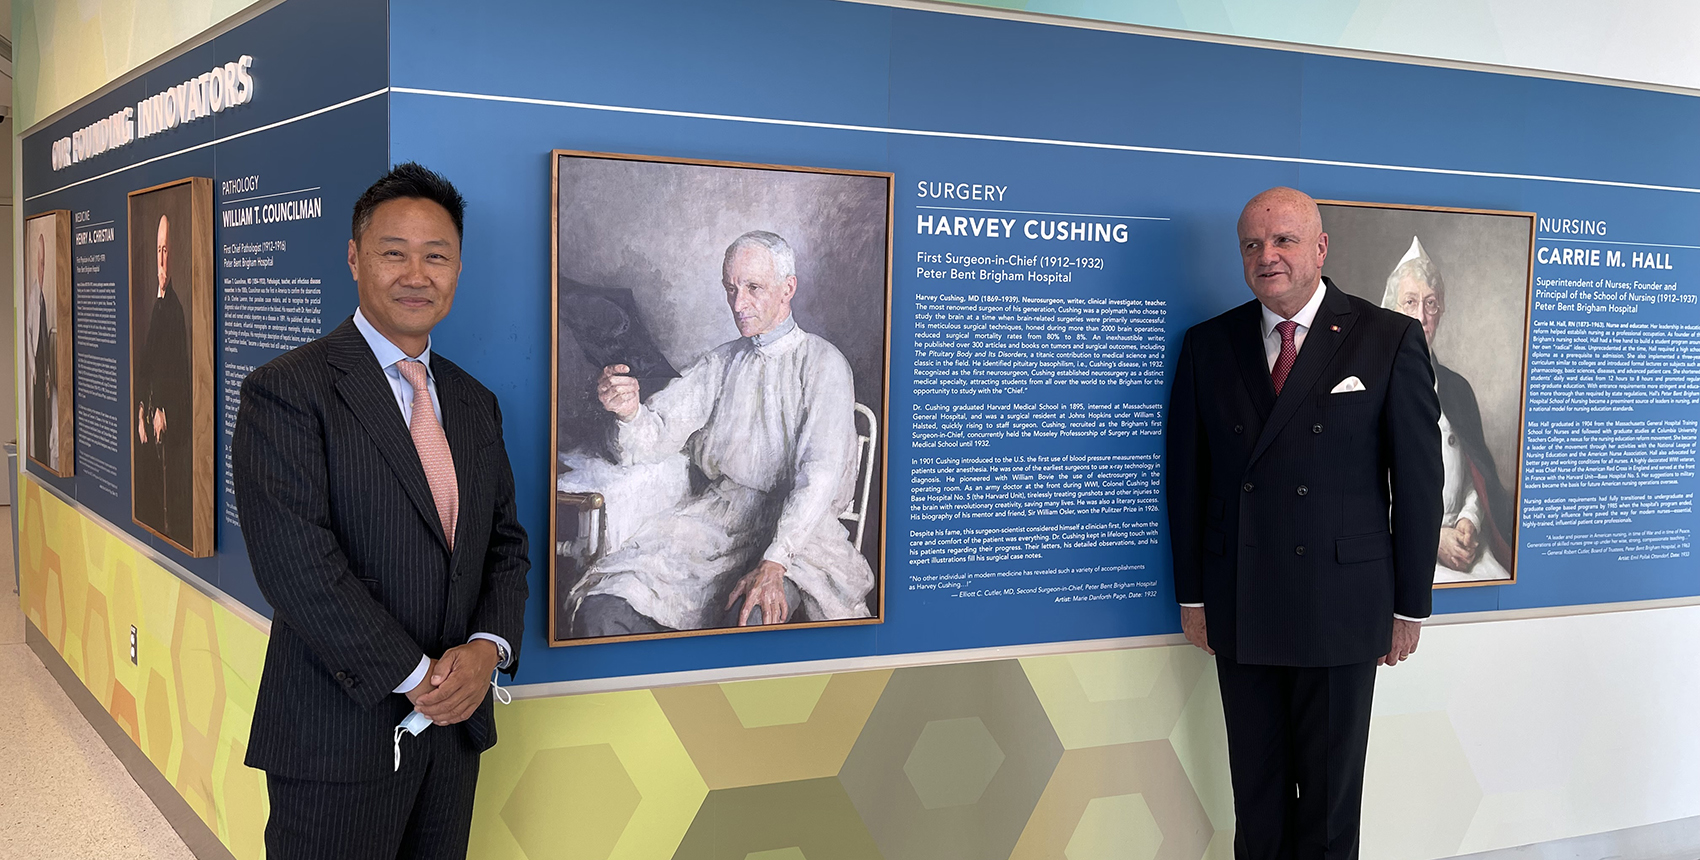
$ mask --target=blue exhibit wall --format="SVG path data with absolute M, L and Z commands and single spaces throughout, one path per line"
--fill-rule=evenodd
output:
M 383 94 L 387 73 L 381 49 L 386 18 L 383 4 L 290 0 L 203 44 L 191 48 L 20 138 L 23 217 L 58 208 L 74 212 L 72 255 L 76 329 L 76 464 L 73 478 L 57 478 L 31 462 L 27 471 L 212 586 L 264 615 L 271 613 L 254 581 L 238 522 L 227 457 L 239 386 L 247 371 L 282 353 L 280 337 L 303 342 L 339 323 L 358 303 L 345 258 L 353 201 L 383 169 L 388 124 Z M 214 556 L 191 558 L 131 521 L 131 418 L 128 193 L 188 177 L 213 180 L 214 324 Z M 93 123 L 241 56 L 252 57 L 252 100 L 53 170 L 52 144 Z M 286 220 L 256 207 L 289 203 L 293 214 Z M 304 45 L 339 61 L 303 60 Z M 117 376 L 109 387 L 102 379 L 104 366 Z M 252 222 L 226 215 L 247 209 Z
M 1133 519 L 1160 539 L 1129 547 L 1045 551 L 1041 560 L 911 566 L 912 534 L 941 526 L 920 516 L 911 481 L 923 461 L 968 453 L 914 447 L 910 415 L 931 405 L 1045 400 L 1147 405 L 1167 402 L 1167 374 L 1143 384 L 931 396 L 915 372 L 917 295 L 941 292 L 917 277 L 917 254 L 1067 254 L 1103 260 L 1102 270 L 1076 271 L 1071 283 L 959 288 L 962 293 L 1161 302 L 1168 359 L 1185 327 L 1249 299 L 1234 251 L 1234 220 L 1244 199 L 1273 184 L 1294 185 L 1319 198 L 1506 210 L 1609 223 L 1608 243 L 1542 235 L 1537 245 L 1668 252 L 1676 281 L 1695 265 L 1700 218 L 1700 169 L 1683 144 L 1700 119 L 1692 96 L 831 2 L 524 4 L 497 18 L 442 2 L 399 0 L 391 5 L 391 161 L 417 159 L 448 174 L 469 197 L 466 264 L 457 306 L 435 341 L 501 396 L 525 525 L 532 536 L 548 535 L 550 319 L 550 152 L 553 148 L 893 172 L 897 175 L 886 545 L 886 620 L 881 625 L 546 649 L 546 541 L 534 539 L 525 682 L 1151 634 L 1177 630 L 1161 514 L 1034 516 L 1021 525 L 1088 526 Z M 1437 591 L 1439 613 L 1669 598 L 1700 593 L 1685 542 L 1696 521 L 1692 509 L 1630 518 L 1636 531 L 1680 531 L 1675 557 L 1619 560 L 1616 555 L 1553 549 L 1556 527 L 1524 528 L 1517 584 Z M 1091 215 L 1130 227 L 1126 244 L 918 235 L 919 206 L 956 203 L 916 198 L 921 180 L 1005 185 L 1004 201 L 967 207 Z M 936 585 L 977 571 L 1009 578 L 1022 569 L 1072 567 L 1071 581 L 1116 591 L 1117 599 L 1059 604 L 1052 595 L 944 596 Z M 1070 454 L 1160 453 L 1161 435 L 1067 443 Z M 1695 304 L 1647 304 L 1632 321 L 1695 324 Z M 1015 457 L 1057 452 L 1055 441 L 1001 440 L 982 453 Z M 1637 420 L 1695 419 L 1693 400 L 1635 408 Z M 1636 273 L 1537 263 L 1535 279 Z M 1536 309 L 1534 324 L 1606 317 Z M 1588 413 L 1550 412 L 1542 420 L 1587 419 Z M 1674 490 L 1694 490 L 1691 465 Z M 971 519 L 945 528 L 1009 525 Z M 1581 491 L 1530 491 L 1527 500 Z
M 318 219 L 215 229 L 220 260 L 272 258 L 272 266 L 221 263 L 219 419 L 229 420 L 241 372 L 277 351 L 234 345 L 236 283 L 260 268 L 321 281 L 320 328 L 336 325 L 355 303 L 342 256 L 351 201 L 389 162 L 417 157 L 451 175 L 471 199 L 461 300 L 436 343 L 500 393 L 535 565 L 525 665 L 511 705 L 497 709 L 503 742 L 483 757 L 470 854 L 478 858 L 835 856 L 875 858 L 1230 857 L 1235 826 L 1213 662 L 1177 637 L 1103 638 L 1174 630 L 1164 544 L 1037 551 L 1106 601 L 1038 601 L 957 583 L 1027 568 L 1010 561 L 938 562 L 916 533 L 989 524 L 936 518 L 916 473 L 965 452 L 927 447 L 916 411 L 1039 400 L 1155 406 L 1141 432 L 1159 432 L 1173 346 L 1184 327 L 1248 298 L 1232 253 L 1234 216 L 1246 195 L 1280 181 L 1324 197 L 1515 210 L 1610 223 L 1610 235 L 1540 241 L 1541 248 L 1666 248 L 1678 287 L 1694 265 L 1696 169 L 1682 148 L 1700 115 L 1692 97 L 828 2 L 520 4 L 491 15 L 445 4 L 287 0 L 179 51 L 22 137 L 18 218 L 60 206 L 121 223 L 125 191 L 194 174 L 220 180 L 215 209 L 320 196 Z M 550 149 L 565 147 L 894 172 L 898 182 L 891 394 L 887 621 L 880 625 L 545 649 L 547 580 Z M 1700 668 L 1700 589 L 1687 559 L 1624 559 L 1554 540 L 1566 530 L 1528 526 L 1517 585 L 1442 591 L 1418 659 L 1380 671 L 1365 789 L 1365 856 L 1422 860 L 1577 838 L 1569 853 L 1628 854 L 1655 842 L 1694 855 L 1700 817 Z M 215 558 L 192 563 L 128 526 L 127 485 L 105 489 L 81 460 L 112 454 L 80 444 L 78 477 L 64 482 L 28 469 L 19 484 L 20 599 L 36 648 L 51 648 L 235 857 L 264 857 L 265 775 L 241 766 L 267 643 L 267 608 L 254 591 L 237 527 L 222 524 Z M 1083 213 L 1127 226 L 1129 241 L 1050 250 L 1105 261 L 1062 285 L 1004 284 L 997 298 L 1125 301 L 1163 318 L 1153 383 L 1061 390 L 1004 379 L 1001 393 L 943 393 L 914 357 L 930 322 L 918 296 L 951 292 L 917 280 L 918 254 L 1041 254 L 1027 241 L 917 234 L 917 218 L 942 201 L 913 197 L 918 180 L 1007 185 L 1006 210 Z M 255 56 L 254 102 L 60 172 L 46 169 L 47 142 L 218 61 Z M 991 455 L 1155 457 L 1154 436 L 994 444 Z M 93 30 L 43 26 L 40 42 L 18 39 L 19 68 L 102 50 Z M 1141 541 L 1161 537 L 1161 514 L 1039 513 L 1016 522 L 1056 531 L 1137 519 Z M 123 251 L 76 279 L 80 299 L 125 282 Z M 123 363 L 128 345 L 100 341 L 98 313 L 78 316 L 79 349 Z M 1685 532 L 1694 515 L 1629 513 L 1626 529 Z M 1693 309 L 1637 308 L 1640 320 L 1693 325 Z M 1692 405 L 1636 406 L 1635 417 L 1691 419 Z M 1536 278 L 1599 277 L 1597 270 L 1541 264 Z M 1507 26 L 1508 37 L 1547 39 L 1541 21 Z M 1531 423 L 1589 417 L 1531 409 Z M 221 183 L 253 176 L 260 187 L 226 193 Z M 1009 642 L 1056 645 L 940 652 Z M 79 404 L 105 406 L 79 378 Z M 224 251 L 270 241 L 283 252 Z M 697 668 L 695 676 L 619 677 Z M 1626 600 L 1679 597 L 1652 608 Z M 1537 324 L 1578 316 L 1542 311 Z
M 1658 252 L 1671 268 L 1643 276 L 1676 286 L 1695 261 L 1699 171 L 1678 144 L 1700 121 L 1692 96 L 832 2 L 740 3 L 708 10 L 659 1 L 606 6 L 533 4 L 499 20 L 428 2 L 346 5 L 290 0 L 44 125 L 22 138 L 24 216 L 61 207 L 115 231 L 75 279 L 92 321 L 102 300 L 115 304 L 114 337 L 79 324 L 78 408 L 111 416 L 120 438 L 99 438 L 97 421 L 79 422 L 76 477 L 30 473 L 262 616 L 271 614 L 251 579 L 224 462 L 242 374 L 282 350 L 243 344 L 232 327 L 253 322 L 238 288 L 255 275 L 302 285 L 320 304 L 304 336 L 336 326 L 356 304 L 343 259 L 347 210 L 387 161 L 418 159 L 449 174 L 470 200 L 463 289 L 436 342 L 502 397 L 524 521 L 534 540 L 525 683 L 1138 636 L 1176 631 L 1161 497 L 1161 418 L 1174 346 L 1187 326 L 1248 299 L 1230 243 L 1241 201 L 1268 185 L 1293 184 L 1320 198 L 1536 212 L 1543 217 L 1610 224 L 1609 237 L 1540 236 L 1539 247 Z M 547 649 L 550 377 L 550 150 L 565 149 L 890 172 L 896 176 L 885 496 L 883 624 Z M 323 214 L 305 220 L 217 228 L 217 554 L 191 560 L 129 523 L 128 338 L 125 192 L 188 176 L 215 180 L 215 216 L 260 202 L 317 199 Z M 939 370 L 915 362 L 930 336 L 927 303 L 955 293 L 1012 309 L 1024 302 L 1132 303 L 1153 335 L 1136 378 L 1088 386 L 1004 379 L 997 386 L 940 386 Z M 1589 529 L 1524 523 L 1517 584 L 1438 591 L 1437 612 L 1558 607 L 1700 594 L 1686 544 L 1695 523 L 1691 498 L 1660 513 L 1627 510 L 1609 529 L 1656 537 L 1660 552 L 1621 551 Z M 251 102 L 54 172 L 50 143 L 141 98 L 243 54 L 253 56 L 258 96 Z M 1115 506 L 1029 507 L 1005 519 L 940 506 L 962 458 L 1080 457 L 1086 476 L 1135 486 Z M 924 422 L 942 410 L 1029 408 L 1045 402 L 1135 418 L 1136 431 L 1083 438 L 1002 438 L 967 449 L 925 439 Z M 923 219 L 979 214 L 1011 219 L 1083 219 L 1125 228 L 1126 241 L 1076 242 L 922 232 Z M 939 254 L 1075 260 L 1065 283 L 950 282 L 920 277 L 952 266 L 917 262 Z M 1624 314 L 1536 308 L 1535 326 L 1572 322 L 1695 324 L 1696 305 L 1649 303 Z M 998 203 L 919 198 L 918 190 L 944 181 L 1004 188 Z M 1695 420 L 1692 384 L 1683 396 L 1632 407 L 1634 420 Z M 1538 262 L 1535 280 L 1639 274 Z M 1581 486 L 1524 492 L 1525 502 L 1644 489 Z M 1687 463 L 1663 492 L 1693 493 L 1693 444 L 1673 454 Z M 117 368 L 117 399 L 103 399 L 90 371 L 99 360 Z M 1582 421 L 1604 414 L 1531 406 L 1531 421 Z M 763 45 L 759 63 L 724 49 L 753 40 Z M 1051 263 L 1020 262 L 983 268 L 1064 272 Z M 293 63 L 303 44 L 339 63 Z M 1559 467 L 1552 453 L 1529 451 L 1524 466 Z M 389 58 L 371 48 L 388 32 Z

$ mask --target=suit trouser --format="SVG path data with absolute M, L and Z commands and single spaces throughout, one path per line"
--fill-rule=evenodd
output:
M 1244 664 L 1218 655 L 1217 662 L 1226 723 L 1236 818 L 1235 857 L 1239 860 L 1350 860 L 1358 857 L 1360 815 L 1376 661 L 1335 667 L 1301 668 Z
M 417 736 L 404 735 L 401 742 L 402 760 L 399 772 L 374 780 L 358 782 L 327 782 L 293 779 L 267 774 L 271 811 L 265 834 L 267 857 L 275 860 L 462 860 L 466 857 L 480 755 L 461 726 L 432 726 Z

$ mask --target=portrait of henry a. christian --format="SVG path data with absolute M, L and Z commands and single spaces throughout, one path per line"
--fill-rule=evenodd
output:
M 71 248 L 71 213 L 67 210 L 53 210 L 30 217 L 25 223 L 23 319 L 25 404 L 24 449 L 29 459 L 58 477 L 69 477 L 74 469 L 72 341 Z

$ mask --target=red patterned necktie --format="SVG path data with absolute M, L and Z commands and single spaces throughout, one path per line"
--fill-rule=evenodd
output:
M 410 423 L 410 431 L 436 505 L 449 548 L 453 549 L 458 510 L 458 484 L 451 452 L 443 430 L 434 412 L 427 382 L 426 368 L 420 361 L 405 359 L 397 364 L 401 374 L 414 391 Z
M 1298 324 L 1290 319 L 1277 323 L 1276 328 L 1282 339 L 1279 353 L 1271 371 L 1271 378 L 1275 392 L 1278 397 L 1296 360 L 1297 352 L 1295 334 Z

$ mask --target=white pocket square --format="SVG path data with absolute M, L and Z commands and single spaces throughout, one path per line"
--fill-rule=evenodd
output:
M 1334 386 L 1330 393 L 1336 394 L 1366 390 L 1365 387 L 1359 378 L 1354 375 L 1344 379 Z

